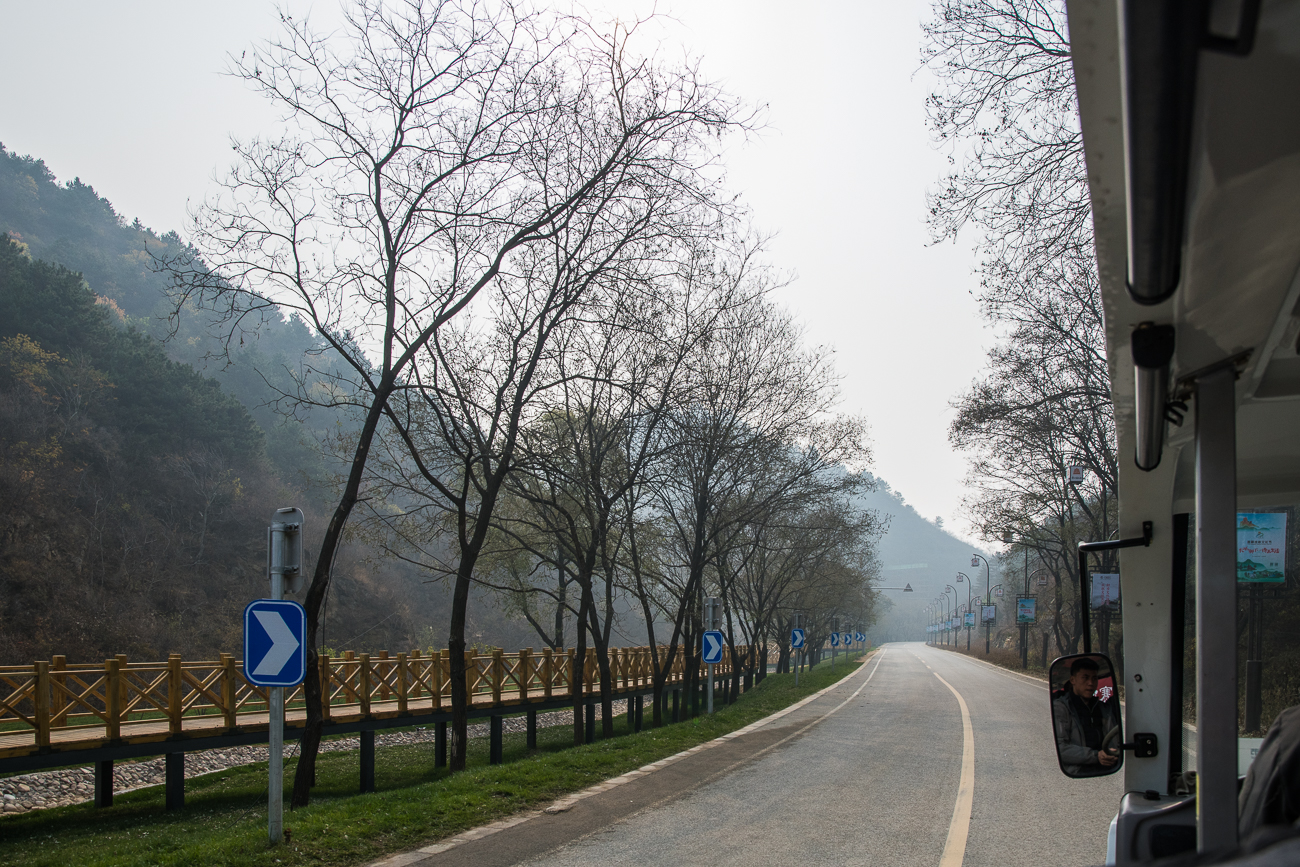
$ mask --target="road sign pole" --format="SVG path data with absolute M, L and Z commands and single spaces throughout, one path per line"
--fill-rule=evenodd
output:
M 283 767 L 284 687 L 268 687 L 270 710 L 269 737 L 270 760 L 269 765 L 268 809 L 268 831 L 270 844 L 277 844 L 283 841 Z
M 269 733 L 268 838 L 272 845 L 283 842 L 283 740 L 284 718 L 284 687 L 268 687 Z M 282 523 L 273 523 L 271 527 L 270 552 L 270 598 L 277 601 L 283 598 L 284 529 Z
M 707 675 L 708 679 L 707 690 L 707 713 L 711 715 L 713 712 L 714 686 L 714 664 L 707 664 Z

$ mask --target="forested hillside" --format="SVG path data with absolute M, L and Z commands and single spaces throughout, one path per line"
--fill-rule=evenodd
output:
M 197 316 L 183 317 L 170 341 L 165 279 L 153 269 L 154 258 L 179 248 L 175 233 L 160 236 L 119 216 L 109 202 L 79 180 L 60 185 L 42 162 L 0 148 L 0 664 L 64 653 L 72 661 L 93 661 L 122 652 L 138 658 L 160 658 L 173 651 L 201 657 L 239 650 L 242 606 L 264 593 L 265 526 L 276 507 L 295 504 L 307 510 L 309 541 L 327 518 L 335 466 L 319 441 L 347 440 L 350 421 L 345 415 L 281 415 L 271 404 L 307 369 L 330 370 L 311 334 L 295 320 L 265 322 L 225 359 Z M 338 580 L 327 610 L 323 641 L 340 649 L 382 648 L 445 640 L 444 589 L 410 566 L 384 560 L 361 540 L 354 540 L 336 561 Z M 532 643 L 528 629 L 485 604 L 475 611 L 476 640 L 486 643 Z

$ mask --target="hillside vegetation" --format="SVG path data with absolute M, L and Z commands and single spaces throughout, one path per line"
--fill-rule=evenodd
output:
M 177 652 L 196 658 L 240 651 L 243 605 L 265 593 L 265 526 L 277 506 L 300 505 L 308 515 L 308 550 L 329 509 L 335 468 L 323 443 L 346 440 L 352 425 L 344 414 L 283 416 L 274 404 L 307 371 L 332 369 L 313 337 L 297 320 L 262 322 L 223 360 L 199 316 L 186 316 L 172 337 L 165 281 L 151 263 L 181 243 L 173 232 L 162 237 L 117 215 L 111 204 L 79 179 L 60 185 L 41 160 L 14 155 L 0 146 L 0 665 L 61 654 L 76 662 L 95 661 L 120 653 L 145 660 Z M 445 640 L 444 589 L 410 566 L 383 560 L 362 540 L 352 540 L 335 563 L 338 582 L 327 608 L 324 643 L 339 650 L 397 648 Z M 533 643 L 527 624 L 513 623 L 487 603 L 474 611 L 476 641 L 510 646 Z

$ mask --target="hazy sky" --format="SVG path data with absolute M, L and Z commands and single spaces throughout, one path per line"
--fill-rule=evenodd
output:
M 661 0 L 656 7 L 674 18 L 660 27 L 665 48 L 681 45 L 702 59 L 705 73 L 751 103 L 766 105 L 767 129 L 754 141 L 734 147 L 727 157 L 730 186 L 748 201 L 759 229 L 775 234 L 770 260 L 797 278 L 780 297 L 806 323 L 809 342 L 833 345 L 843 381 L 844 410 L 868 417 L 875 457 L 874 470 L 926 517 L 940 516 L 959 534 L 969 530 L 960 510 L 965 461 L 946 441 L 952 401 L 977 376 L 992 335 L 980 320 L 973 294 L 978 285 L 969 244 L 928 246 L 924 196 L 947 168 L 947 156 L 933 149 L 923 118 L 931 77 L 919 69 L 920 21 L 928 14 L 929 0 L 866 0 L 795 4 L 750 0 Z M 278 28 L 276 7 L 266 0 L 44 0 L 0 0 L 0 140 L 9 150 L 42 158 L 61 181 L 79 176 L 112 202 L 119 213 L 161 232 L 185 229 L 186 213 L 230 162 L 229 139 L 267 129 L 275 120 L 266 105 L 239 83 L 222 75 L 227 56 L 273 34 Z M 286 1 L 284 9 L 328 21 L 337 17 L 337 0 Z M 649 10 L 651 3 L 591 0 L 587 7 Z

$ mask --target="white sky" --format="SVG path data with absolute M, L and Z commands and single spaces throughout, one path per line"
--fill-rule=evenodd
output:
M 940 516 L 959 535 L 969 530 L 959 511 L 965 462 L 946 442 L 952 400 L 977 376 L 992 335 L 980 319 L 972 292 L 979 288 L 969 244 L 927 246 L 924 196 L 947 168 L 947 157 L 932 148 L 923 118 L 931 77 L 919 69 L 920 21 L 928 14 L 929 0 L 881 0 L 795 4 L 753 0 L 661 0 L 657 8 L 676 19 L 663 25 L 663 40 L 701 57 L 705 73 L 751 103 L 767 105 L 767 129 L 759 138 L 727 155 L 730 186 L 746 198 L 760 230 L 775 233 L 770 261 L 798 278 L 780 297 L 806 323 L 810 342 L 835 346 L 846 411 L 866 415 L 871 427 L 876 472 L 926 517 Z M 61 181 L 81 176 L 129 220 L 137 217 L 158 233 L 185 228 L 187 203 L 197 202 L 230 161 L 229 139 L 266 129 L 275 120 L 261 100 L 221 73 L 227 56 L 277 32 L 278 12 L 269 0 L 189 2 L 174 0 L 0 0 L 0 140 L 9 150 L 42 158 Z M 294 15 L 337 16 L 338 2 L 289 0 L 284 7 Z M 588 0 L 588 8 L 650 9 L 650 2 Z

